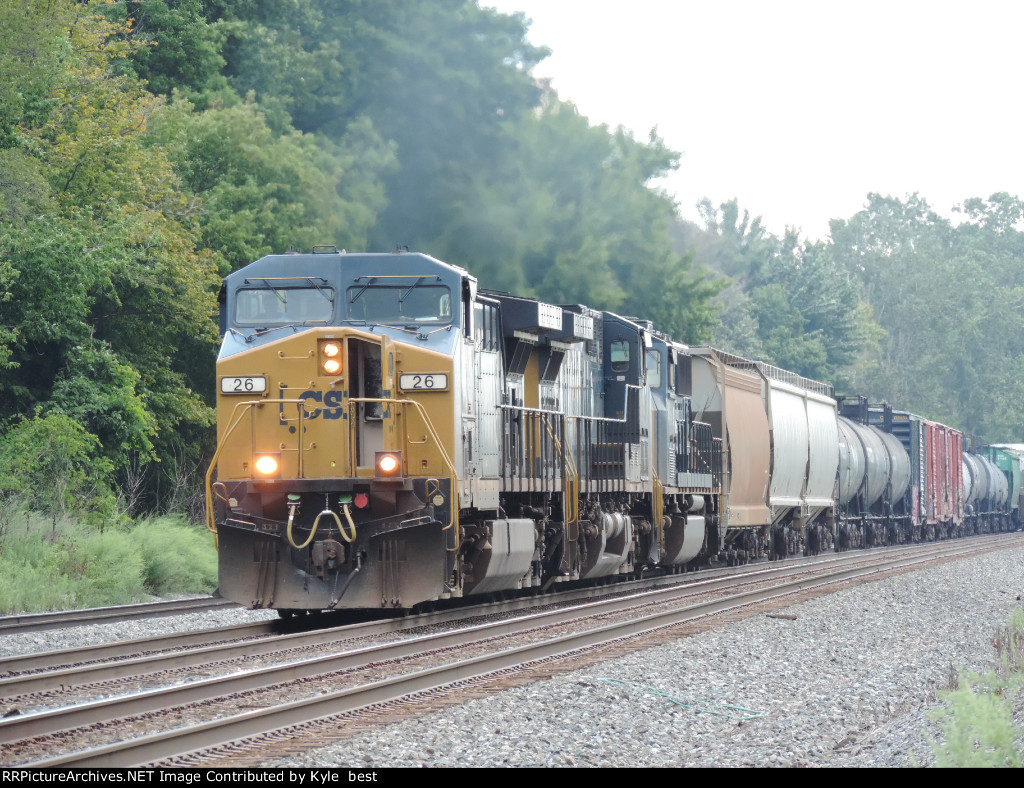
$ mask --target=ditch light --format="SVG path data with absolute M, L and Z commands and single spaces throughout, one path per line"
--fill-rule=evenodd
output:
M 375 477 L 378 479 L 393 479 L 402 477 L 402 463 L 401 452 L 385 452 L 375 452 Z

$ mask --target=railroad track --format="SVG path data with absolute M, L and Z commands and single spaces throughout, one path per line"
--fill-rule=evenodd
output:
M 203 597 L 197 598 L 165 601 L 46 613 L 29 613 L 0 617 L 0 635 L 28 631 L 37 631 L 127 620 L 177 615 L 221 608 L 240 607 L 235 603 L 219 597 Z
M 686 574 L 615 583 L 604 587 L 589 587 L 545 594 L 543 597 L 529 596 L 457 607 L 442 611 L 395 617 L 352 625 L 334 623 L 346 621 L 344 613 L 329 613 L 284 621 L 271 620 L 226 627 L 151 637 L 4 657 L 0 669 L 0 699 L 30 692 L 44 692 L 51 688 L 44 682 L 30 681 L 22 685 L 4 679 L 51 671 L 54 686 L 66 686 L 70 683 L 82 684 L 87 680 L 101 680 L 115 674 L 102 670 L 92 671 L 90 667 L 117 660 L 138 659 L 146 656 L 259 639 L 287 633 L 346 626 L 351 638 L 375 635 L 485 616 L 526 610 L 540 606 L 567 604 L 580 600 L 629 593 L 648 587 L 695 584 L 752 572 L 776 572 L 803 564 L 844 560 L 830 553 L 808 559 L 800 559 L 784 564 L 757 563 L 743 567 L 721 568 Z
M 642 639 L 677 637 L 679 626 L 717 614 L 748 615 L 829 592 L 844 583 L 858 582 L 996 548 L 1020 547 L 1020 534 L 868 554 L 856 553 L 802 566 L 780 564 L 726 578 L 610 599 L 537 615 L 487 623 L 469 629 L 423 635 L 240 673 L 88 704 L 73 709 L 40 713 L 0 722 L 0 739 L 6 751 L 34 766 L 118 766 L 158 763 L 178 765 L 251 765 L 267 757 L 267 741 L 287 738 L 293 751 L 296 737 L 310 736 L 319 743 L 371 709 L 380 710 L 414 702 L 422 706 L 442 702 L 455 692 L 501 682 L 567 661 L 573 667 L 616 648 L 637 648 L 649 644 Z M 125 728 L 144 730 L 142 719 L 158 710 L 171 711 L 165 729 L 111 744 L 109 738 L 128 738 Z M 31 752 L 55 752 L 53 742 L 80 751 L 31 761 Z M 212 715 L 197 723 L 185 722 L 212 711 Z M 68 731 L 84 724 L 89 726 L 77 736 Z M 307 697 L 294 698 L 301 686 Z M 244 705 L 259 707 L 239 713 Z
M 538 597 L 517 598 L 454 608 L 448 610 L 340 625 L 333 622 L 342 614 L 328 614 L 303 620 L 272 620 L 225 627 L 6 657 L 0 669 L 0 700 L 35 703 L 57 693 L 61 699 L 73 687 L 95 687 L 95 695 L 102 695 L 105 687 L 114 686 L 121 689 L 136 676 L 155 676 L 219 664 L 232 671 L 243 658 L 247 662 L 266 656 L 299 656 L 304 649 L 341 643 L 512 612 L 571 604 L 578 601 L 625 595 L 655 586 L 684 588 L 690 585 L 700 591 L 737 581 L 732 578 L 757 578 L 802 571 L 803 566 L 858 560 L 872 562 L 874 553 L 855 552 L 832 554 L 783 563 L 762 563 L 685 575 L 626 582 L 603 587 L 569 590 Z M 316 631 L 329 628 L 333 634 L 326 637 Z

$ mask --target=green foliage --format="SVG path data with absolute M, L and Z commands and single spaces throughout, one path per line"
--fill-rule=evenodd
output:
M 151 440 L 155 433 L 155 419 L 146 409 L 144 402 L 136 391 L 141 375 L 131 366 L 120 362 L 105 343 L 95 342 L 88 345 L 75 347 L 67 355 L 67 366 L 59 375 L 52 392 L 51 400 L 55 409 L 67 414 L 98 438 L 102 455 L 116 468 L 125 462 L 129 454 L 134 453 L 147 459 L 152 457 L 153 447 Z
M 967 767 L 971 768 L 1020 767 L 1024 764 L 1018 742 L 1021 736 L 1021 730 L 1014 724 L 1012 694 L 1020 689 L 1020 680 L 1013 684 L 1000 680 L 993 674 L 982 676 L 964 673 L 960 678 L 961 688 L 945 694 L 944 700 L 947 705 L 939 719 L 945 734 L 945 744 L 936 748 L 937 764 L 941 767 Z
M 216 589 L 217 567 L 217 557 L 210 534 L 206 530 L 187 523 L 182 517 L 162 517 L 154 519 L 140 521 L 131 528 L 130 536 L 136 549 L 140 552 L 145 568 L 143 574 L 145 588 L 148 593 L 159 595 L 178 593 L 211 593 Z
M 0 557 L 0 609 L 4 614 L 110 605 L 142 600 L 145 594 L 142 582 L 143 561 L 123 530 L 106 529 L 102 532 L 67 518 L 61 518 L 53 525 L 28 515 L 25 527 L 18 517 L 4 538 Z
M 940 694 L 944 705 L 932 715 L 940 724 L 945 735 L 945 743 L 933 745 L 939 767 L 960 767 L 983 768 L 1024 766 L 1024 731 L 1014 722 L 1014 705 L 1024 688 L 1024 610 L 1017 608 L 1008 623 L 999 629 L 994 640 L 1000 663 L 1000 672 L 992 671 L 983 676 L 968 672 L 959 673 L 959 687 Z
M 109 18 L 130 22 L 130 38 L 145 45 L 135 51 L 129 63 L 119 64 L 120 70 L 144 81 L 153 93 L 167 96 L 175 89 L 192 94 L 223 90 L 227 83 L 220 73 L 225 65 L 221 50 L 226 32 L 224 23 L 210 22 L 204 17 L 204 0 L 176 0 L 170 3 L 159 0 L 130 0 L 110 6 L 107 12 Z
M 192 104 L 180 99 L 152 117 L 145 144 L 168 155 L 185 190 L 203 209 L 193 214 L 204 247 L 216 251 L 233 270 L 264 255 L 291 247 L 308 249 L 317 244 L 333 243 L 340 248 L 365 248 L 370 228 L 385 200 L 379 174 L 392 165 L 394 155 L 365 122 L 355 124 L 340 142 L 331 143 L 297 131 L 279 135 L 269 127 L 262 109 L 250 101 L 230 107 L 218 106 L 197 114 Z
M 831 382 L 841 389 L 852 384 L 853 374 L 882 333 L 871 317 L 870 307 L 861 300 L 859 289 L 852 276 L 836 260 L 830 244 L 801 242 L 794 231 L 787 231 L 781 239 L 767 232 L 759 218 L 753 218 L 733 200 L 716 208 L 706 199 L 699 206 L 705 228 L 683 226 L 676 228 L 683 244 L 694 248 L 696 261 L 732 278 L 733 287 L 721 301 L 726 314 L 715 330 L 714 344 L 742 356 L 763 360 L 812 378 Z
M 13 165 L 0 189 L 6 221 L 0 221 L 0 373 L 0 417 L 10 424 L 31 413 L 65 412 L 98 437 L 104 488 L 114 481 L 109 474 L 124 463 L 126 450 L 159 458 L 175 438 L 168 427 L 196 442 L 212 421 L 212 412 L 199 395 L 217 338 L 214 320 L 218 257 L 197 248 L 198 232 L 186 221 L 189 202 L 164 151 L 144 148 L 146 122 L 159 104 L 137 79 L 115 72 L 114 66 L 136 51 L 124 29 L 103 14 L 112 4 L 57 2 L 0 5 L 0 24 L 17 28 L 31 45 L 0 39 L 0 67 L 18 84 L 32 85 L 39 99 L 17 105 L 1 157 Z
M 23 137 L 23 128 L 37 129 L 43 125 L 57 103 L 51 91 L 62 79 L 64 58 L 68 55 L 69 45 L 67 37 L 60 32 L 67 24 L 72 9 L 66 4 L 54 4 L 46 0 L 0 0 L 0 93 L 0 150 L 22 147 L 28 142 Z
M 3 540 L 0 552 L 0 614 L 8 615 L 20 612 L 39 612 L 79 607 L 75 583 L 68 574 L 69 565 L 68 556 L 62 545 L 55 548 L 52 538 L 53 531 L 49 522 L 44 522 L 37 516 L 16 519 Z M 64 534 L 68 524 L 62 520 L 57 523 L 58 533 Z
M 9 430 L 0 440 L 0 489 L 4 494 L 17 496 L 33 509 L 50 515 L 56 519 L 69 511 L 91 511 L 101 519 L 112 514 L 113 500 L 106 483 L 113 470 L 109 459 L 100 456 L 99 440 L 68 415 L 61 413 L 52 413 L 24 420 Z
M 6 505 L 0 514 L 0 615 L 143 602 L 150 594 L 209 593 L 216 587 L 216 554 L 208 533 L 203 529 L 171 517 L 143 521 L 129 528 L 105 528 L 101 530 L 70 517 L 63 517 L 53 522 Z
M 463 265 L 477 275 L 484 287 L 535 296 L 554 303 L 581 303 L 649 320 L 678 339 L 695 343 L 708 340 L 718 312 L 709 301 L 726 283 L 693 265 L 692 257 L 674 252 L 668 230 L 675 209 L 671 199 L 647 185 L 676 165 L 677 157 L 655 135 L 640 143 L 622 129 L 610 133 L 605 126 L 593 127 L 572 107 L 549 97 L 542 111 L 520 118 L 515 129 L 515 157 L 491 162 L 507 174 L 500 178 L 484 172 L 468 188 L 469 192 L 449 208 L 457 214 L 428 245 L 441 257 Z
M 1018 439 L 1024 418 L 1024 381 L 1014 372 L 1024 361 L 1024 294 L 1021 263 L 1024 258 L 1023 210 L 1020 201 L 1002 193 L 985 200 L 975 199 L 965 202 L 965 221 L 955 225 L 934 213 L 925 201 L 914 194 L 904 200 L 870 194 L 867 207 L 847 221 L 832 223 L 833 254 L 855 280 L 885 334 L 859 376 L 860 390 L 992 441 Z
M 1017 673 L 1024 674 L 1024 608 L 1015 608 L 1007 624 L 1000 628 L 992 641 L 999 657 L 1000 668 L 1005 674 L 1010 675 Z

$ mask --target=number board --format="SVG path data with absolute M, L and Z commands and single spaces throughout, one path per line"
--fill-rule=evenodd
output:
M 262 376 L 244 376 L 240 377 L 225 377 L 221 378 L 220 389 L 221 393 L 228 394 L 242 394 L 261 393 L 266 392 L 267 388 L 266 378 Z
M 399 381 L 399 387 L 403 390 L 407 391 L 412 390 L 447 390 L 448 385 L 447 380 L 447 374 L 443 373 L 407 373 L 400 375 Z

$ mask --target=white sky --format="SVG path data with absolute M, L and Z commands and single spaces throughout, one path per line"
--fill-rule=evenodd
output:
M 778 235 L 789 225 L 802 229 L 806 238 L 826 237 L 829 218 L 848 218 L 863 207 L 868 191 L 903 197 L 916 191 L 943 215 L 965 199 L 1004 191 L 1024 196 L 1022 81 L 1024 74 L 1024 3 L 1019 0 L 661 0 L 480 0 L 480 4 L 507 13 L 522 11 L 532 21 L 528 39 L 554 51 L 533 73 L 551 79 L 562 100 L 572 101 L 594 124 L 624 125 L 642 140 L 653 126 L 671 149 L 683 153 L 678 171 L 662 185 L 678 200 L 682 216 L 696 219 L 695 203 L 706 195 L 716 204 L 734 197 Z

